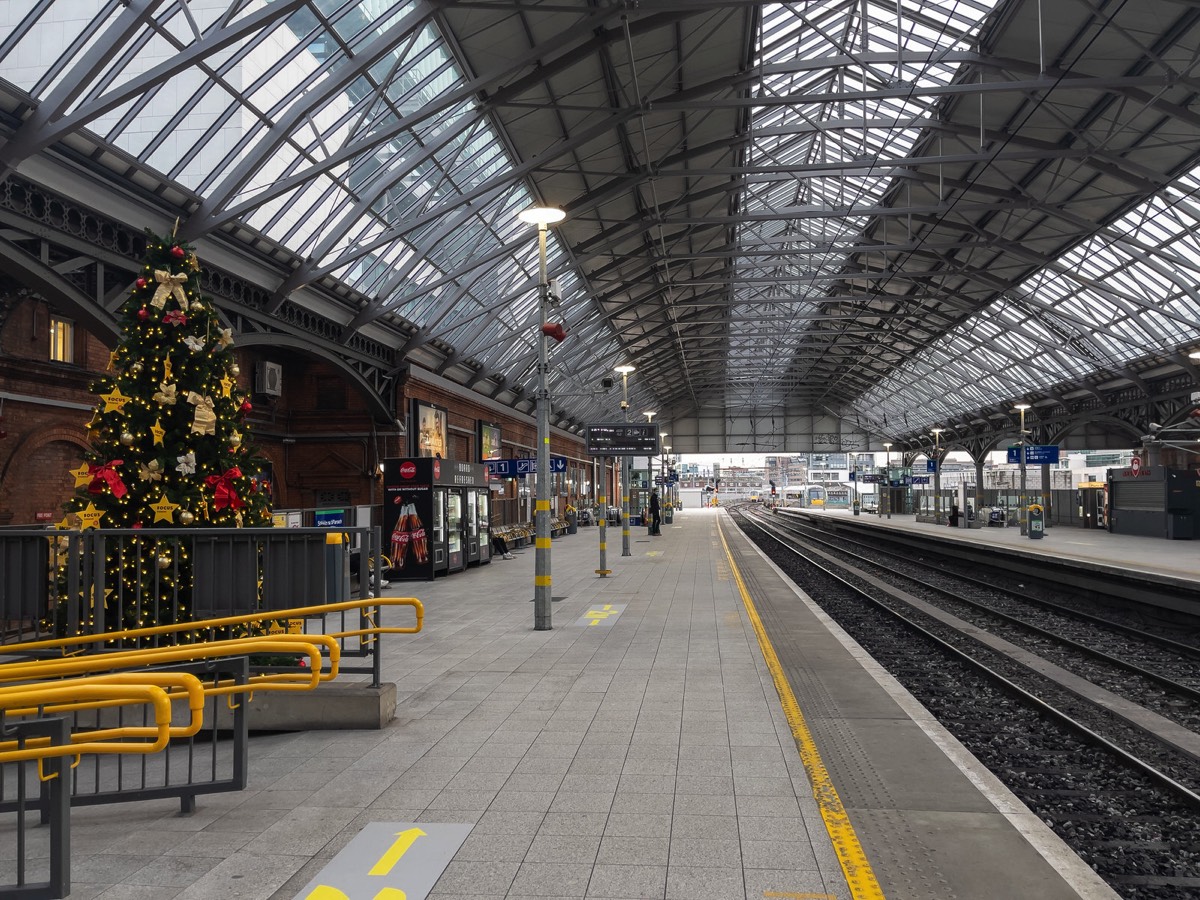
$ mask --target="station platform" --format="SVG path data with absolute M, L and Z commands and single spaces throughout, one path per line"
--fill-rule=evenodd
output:
M 1200 542 L 1192 540 L 1173 540 L 1141 536 L 1113 534 L 1105 530 L 1058 525 L 1046 527 L 1043 538 L 1034 539 L 1022 534 L 1019 526 L 968 528 L 918 522 L 913 514 L 879 515 L 867 512 L 854 517 L 850 510 L 804 509 L 805 514 L 851 520 L 858 525 L 928 534 L 942 540 L 961 540 L 999 549 L 1066 562 L 1083 564 L 1098 571 L 1113 570 L 1138 573 L 1191 586 L 1200 578 Z
M 684 509 L 658 538 L 634 528 L 628 556 L 622 556 L 620 529 L 608 529 L 608 577 L 599 578 L 598 528 L 588 527 L 552 542 L 553 630 L 533 630 L 534 550 L 432 582 L 393 583 L 384 593 L 421 598 L 427 611 L 423 633 L 386 639 L 383 676 L 398 687 L 397 718 L 382 730 L 257 735 L 249 743 L 250 788 L 240 793 L 199 797 L 197 811 L 181 816 L 175 800 L 73 810 L 73 900 L 334 900 L 368 898 L 452 900 L 652 900 L 856 900 L 1029 900 L 1116 897 L 1100 880 L 733 528 L 723 509 Z M 429 886 L 397 884 L 390 893 L 349 887 L 426 838 L 411 848 Z M 362 848 L 368 830 L 386 835 L 382 846 Z M 0 829 L 0 865 L 13 852 Z

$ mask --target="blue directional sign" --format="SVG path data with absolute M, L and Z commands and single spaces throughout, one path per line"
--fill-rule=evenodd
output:
M 932 459 L 926 459 L 927 467 L 927 472 L 931 473 L 935 473 L 937 470 L 937 462 Z
M 1058 445 L 1027 445 L 1025 449 L 1026 453 L 1026 465 L 1058 464 L 1060 460 Z M 1007 462 L 1011 464 L 1019 464 L 1021 460 L 1020 445 L 1007 447 Z
M 911 476 L 911 484 L 918 485 L 926 485 L 930 483 L 930 479 L 929 476 Z

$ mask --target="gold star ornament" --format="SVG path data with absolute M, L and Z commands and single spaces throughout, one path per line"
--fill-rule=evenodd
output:
M 165 495 L 149 507 L 156 513 L 152 522 L 165 521 L 172 524 L 174 523 L 174 512 L 179 508 L 178 504 L 171 503 Z
M 77 513 L 80 523 L 81 530 L 85 530 L 98 528 L 100 521 L 104 516 L 105 512 L 96 508 L 92 502 L 89 502 L 88 506 L 83 510 Z
M 161 420 L 156 420 L 155 424 L 150 429 L 150 431 L 153 436 L 153 445 L 162 445 L 165 434 L 165 430 L 161 425 Z
M 118 385 L 109 393 L 100 395 L 105 403 L 104 413 L 115 411 L 120 412 L 124 412 L 124 407 L 132 398 L 123 394 Z
M 83 463 L 76 469 L 68 471 L 75 479 L 75 487 L 77 488 L 88 485 L 92 481 L 93 477 L 90 473 L 90 468 L 87 463 Z

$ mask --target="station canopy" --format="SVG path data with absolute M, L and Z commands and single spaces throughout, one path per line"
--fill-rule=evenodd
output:
M 103 191 L 132 190 L 201 247 L 233 248 L 257 266 L 273 304 L 306 303 L 341 324 L 341 341 L 365 334 L 408 362 L 522 410 L 533 408 L 540 336 L 537 234 L 517 214 L 534 205 L 560 206 L 567 218 L 548 233 L 549 270 L 563 299 L 548 315 L 569 333 L 552 347 L 549 380 L 556 425 L 582 433 L 587 423 L 614 419 L 613 367 L 631 363 L 631 411 L 657 410 L 659 422 L 718 422 L 727 450 L 784 451 L 793 423 L 829 416 L 874 436 L 926 433 L 933 424 L 984 422 L 1021 400 L 1043 402 L 1141 384 L 1167 366 L 1198 375 L 1186 354 L 1200 342 L 1198 163 L 1200 159 L 1200 6 L 1171 0 L 810 0 L 802 3 L 539 0 L 32 0 L 6 3 L 0 21 L 0 173 L 34 177 L 48 158 L 94 175 L 97 194 L 78 201 L 103 207 Z

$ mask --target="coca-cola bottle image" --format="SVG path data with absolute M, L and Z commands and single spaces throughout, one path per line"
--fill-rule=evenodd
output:
M 402 506 L 401 511 L 391 535 L 391 561 L 393 569 L 400 569 L 404 568 L 406 558 L 411 537 L 409 518 L 407 512 L 410 506 Z
M 410 509 L 409 520 L 411 529 L 413 550 L 416 563 L 422 565 L 429 561 L 426 530 L 417 513 L 414 505 L 410 504 L 408 508 Z

